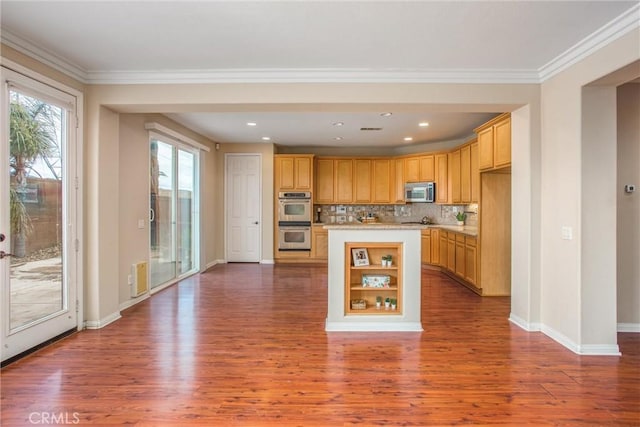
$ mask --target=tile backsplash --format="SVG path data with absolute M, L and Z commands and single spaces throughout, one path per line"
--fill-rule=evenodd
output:
M 314 205 L 314 218 L 316 218 L 317 210 L 320 209 L 320 221 L 326 223 L 345 223 L 357 221 L 358 217 L 366 216 L 370 214 L 377 217 L 379 221 L 384 223 L 419 222 L 425 216 L 429 218 L 432 223 L 446 225 L 455 225 L 457 220 L 455 216 L 457 212 L 462 211 L 466 213 L 465 224 L 469 226 L 477 226 L 477 204 L 463 205 L 442 205 L 431 203 L 414 203 L 403 205 Z

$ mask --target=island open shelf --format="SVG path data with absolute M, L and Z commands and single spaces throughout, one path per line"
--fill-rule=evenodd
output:
M 421 296 L 421 233 L 419 227 L 376 225 L 328 225 L 324 227 L 329 230 L 328 282 L 328 310 L 325 328 L 328 331 L 422 331 L 420 316 Z M 385 307 L 386 299 L 395 303 L 395 307 Z M 381 301 L 380 309 L 376 307 L 376 301 L 379 297 Z
M 396 315 L 402 313 L 402 271 L 400 267 L 402 263 L 402 242 L 383 243 L 377 242 L 355 243 L 346 243 L 345 256 L 345 314 L 350 315 L 360 315 L 364 314 L 381 315 Z M 365 252 L 367 265 L 355 265 L 360 261 L 353 255 Z M 388 256 L 387 265 L 382 265 Z

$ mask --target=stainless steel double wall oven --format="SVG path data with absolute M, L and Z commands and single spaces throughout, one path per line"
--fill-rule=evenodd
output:
M 311 192 L 279 192 L 278 209 L 278 249 L 282 251 L 311 251 L 311 221 L 312 215 Z

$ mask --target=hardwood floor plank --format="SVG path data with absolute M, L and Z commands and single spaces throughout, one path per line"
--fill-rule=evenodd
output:
M 325 333 L 327 287 L 326 265 L 284 265 L 226 264 L 186 280 L 123 312 L 120 320 L 100 330 L 88 330 L 73 335 L 1 369 L 1 425 L 6 426 L 28 426 L 31 413 L 78 414 L 80 425 L 222 425 L 226 426 L 315 425 L 449 425 L 453 424 L 510 425 L 640 425 L 640 334 L 618 334 L 623 357 L 579 357 L 541 333 L 527 333 L 509 322 L 510 298 L 481 298 L 436 271 L 423 270 L 422 317 L 424 333 Z

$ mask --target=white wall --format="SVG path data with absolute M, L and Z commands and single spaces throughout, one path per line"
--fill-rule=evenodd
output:
M 588 204 L 583 205 L 583 199 L 591 194 L 583 194 L 582 177 L 603 173 L 601 168 L 583 171 L 583 149 L 592 149 L 591 142 L 583 143 L 583 87 L 592 82 L 637 60 L 640 55 L 640 30 L 636 29 L 605 47 L 542 84 L 542 147 L 541 190 L 542 197 L 541 274 L 541 322 L 543 331 L 576 352 L 587 353 L 596 348 L 595 352 L 617 353 L 617 343 L 608 339 L 616 335 L 610 331 L 596 332 L 591 336 L 588 328 L 583 328 L 597 323 L 599 314 L 606 313 L 604 321 L 609 324 L 610 313 L 615 311 L 615 302 L 612 308 L 610 300 L 602 302 L 608 306 L 597 312 L 582 311 L 583 297 L 594 298 L 592 281 L 584 281 L 583 254 L 593 257 L 589 250 L 583 253 L 584 237 L 581 232 L 584 225 L 593 226 L 592 222 L 582 224 Z M 570 227 L 573 232 L 573 240 L 562 240 L 561 235 L 562 226 Z M 608 239 L 599 250 L 615 252 L 615 245 Z M 615 144 L 615 136 L 605 140 L 601 144 Z M 597 224 L 601 227 L 615 228 L 614 224 Z M 615 276 L 607 275 L 607 279 L 615 284 Z M 603 168 L 611 168 L 610 164 L 604 161 Z M 602 194 L 598 197 L 609 198 L 610 194 Z M 595 342 L 596 337 L 607 340 Z M 593 244 L 592 239 L 588 239 L 587 244 Z M 586 342 L 583 333 L 589 338 Z
M 617 203 L 617 318 L 619 330 L 640 332 L 640 187 L 640 83 L 630 83 L 619 87 L 617 91 L 617 140 L 618 144 L 617 159 L 617 183 L 616 187 Z M 624 193 L 624 184 L 636 184 L 636 193 Z

